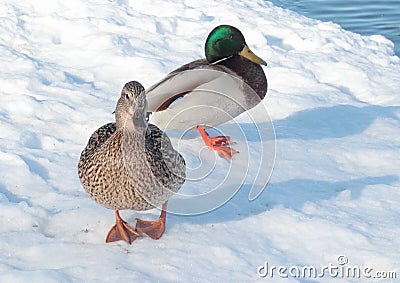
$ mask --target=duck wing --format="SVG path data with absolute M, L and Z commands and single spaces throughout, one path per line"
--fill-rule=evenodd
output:
M 208 63 L 205 59 L 200 59 L 187 64 L 171 72 L 159 82 L 149 88 L 146 93 L 146 97 L 148 104 L 148 112 L 156 112 L 165 110 L 171 106 L 176 101 L 184 97 L 195 90 L 197 91 L 203 89 L 208 88 L 208 86 L 217 80 L 221 80 L 221 76 L 234 76 L 235 74 L 227 68 L 225 66 Z M 212 86 L 210 90 L 214 90 Z M 216 91 L 220 91 L 218 88 Z
M 146 97 L 148 104 L 148 111 L 153 112 L 150 118 L 150 122 L 158 126 L 163 130 L 168 129 L 189 129 L 201 125 L 207 127 L 214 127 L 230 120 L 258 104 L 261 100 L 260 96 L 256 94 L 243 78 L 230 68 L 220 63 L 212 64 L 203 59 L 192 62 L 172 72 L 159 82 L 147 90 Z
M 156 126 L 152 124 L 149 124 L 146 132 L 145 145 L 147 154 L 147 158 L 153 175 L 161 182 L 163 186 L 170 189 L 175 192 L 180 188 L 185 181 L 185 174 L 186 170 L 185 161 L 181 154 L 174 149 L 168 136 Z
M 95 152 L 100 147 L 115 133 L 116 129 L 116 124 L 114 123 L 109 123 L 102 126 L 93 133 L 90 138 L 87 145 L 83 151 L 82 151 L 80 160 L 81 159 L 86 160 L 88 156 Z

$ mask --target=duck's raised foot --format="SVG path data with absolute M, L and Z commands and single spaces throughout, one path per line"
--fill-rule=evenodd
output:
M 107 235 L 106 239 L 106 243 L 122 240 L 123 240 L 130 244 L 138 237 L 140 237 L 140 234 L 130 227 L 120 216 L 118 211 L 116 209 L 115 213 L 116 217 L 116 223 L 110 230 Z
M 207 146 L 211 149 L 216 151 L 226 158 L 231 159 L 233 155 L 239 153 L 239 152 L 228 146 L 236 143 L 231 141 L 229 136 L 222 136 L 210 137 L 209 135 L 202 126 L 197 126 L 197 128 L 203 140 Z
M 219 146 L 224 146 L 236 144 L 236 142 L 231 141 L 229 136 L 217 136 L 215 137 L 209 137 L 211 144 Z

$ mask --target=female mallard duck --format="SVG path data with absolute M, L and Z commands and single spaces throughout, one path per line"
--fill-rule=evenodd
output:
M 205 50 L 206 59 L 197 60 L 187 64 L 173 71 L 163 79 L 148 90 L 146 94 L 149 112 L 153 112 L 149 121 L 163 129 L 188 129 L 197 127 L 206 145 L 222 154 L 229 159 L 237 152 L 228 146 L 233 143 L 228 136 L 219 136 L 211 138 L 204 128 L 214 127 L 228 121 L 255 106 L 265 97 L 267 90 L 267 79 L 261 66 L 267 63 L 254 54 L 248 47 L 242 34 L 237 28 L 227 25 L 222 25 L 213 29 L 206 39 Z
M 154 239 L 160 238 L 165 229 L 167 201 L 174 193 L 178 191 L 185 181 L 185 162 L 182 156 L 174 150 L 168 137 L 157 127 L 151 124 L 147 124 L 145 117 L 146 109 L 145 91 L 141 84 L 134 81 L 126 84 L 123 88 L 115 110 L 116 123 L 110 123 L 101 127 L 93 133 L 85 149 L 82 151 L 78 167 L 78 174 L 81 182 L 87 193 L 94 201 L 107 208 L 115 210 L 116 222 L 107 235 L 106 242 L 124 240 L 129 243 L 136 239 L 142 232 Z M 120 216 L 118 211 L 124 209 L 147 210 L 163 204 L 160 219 L 153 221 L 137 220 L 135 229 L 131 228 Z

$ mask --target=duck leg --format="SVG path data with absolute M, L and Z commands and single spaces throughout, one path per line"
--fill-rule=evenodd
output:
M 160 216 L 158 220 L 152 221 L 147 221 L 139 219 L 137 219 L 136 226 L 136 231 L 146 234 L 150 237 L 155 240 L 159 239 L 163 234 L 165 230 L 166 216 L 166 212 L 168 200 L 163 204 L 162 209 L 162 211 Z
M 218 152 L 228 159 L 231 159 L 233 155 L 239 153 L 239 152 L 228 146 L 236 143 L 231 141 L 229 136 L 222 136 L 210 137 L 208 133 L 206 131 L 202 126 L 197 126 L 197 128 L 203 140 L 208 147 Z
M 119 212 L 118 210 L 115 210 L 116 219 L 116 223 L 110 230 L 107 235 L 106 240 L 107 243 L 116 241 L 123 240 L 130 244 L 138 237 L 141 236 L 133 229 L 120 217 Z

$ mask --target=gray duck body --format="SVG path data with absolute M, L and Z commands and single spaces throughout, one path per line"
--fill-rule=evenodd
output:
M 163 129 L 177 129 L 186 130 L 200 126 L 204 128 L 215 127 L 228 121 L 259 104 L 265 98 L 268 88 L 267 78 L 261 65 L 266 65 L 266 62 L 257 56 L 248 48 L 243 35 L 237 28 L 229 25 L 220 25 L 213 29 L 208 36 L 205 45 L 205 51 L 206 59 L 195 60 L 171 72 L 162 80 L 149 88 L 146 95 L 149 106 L 149 117 L 151 122 Z

